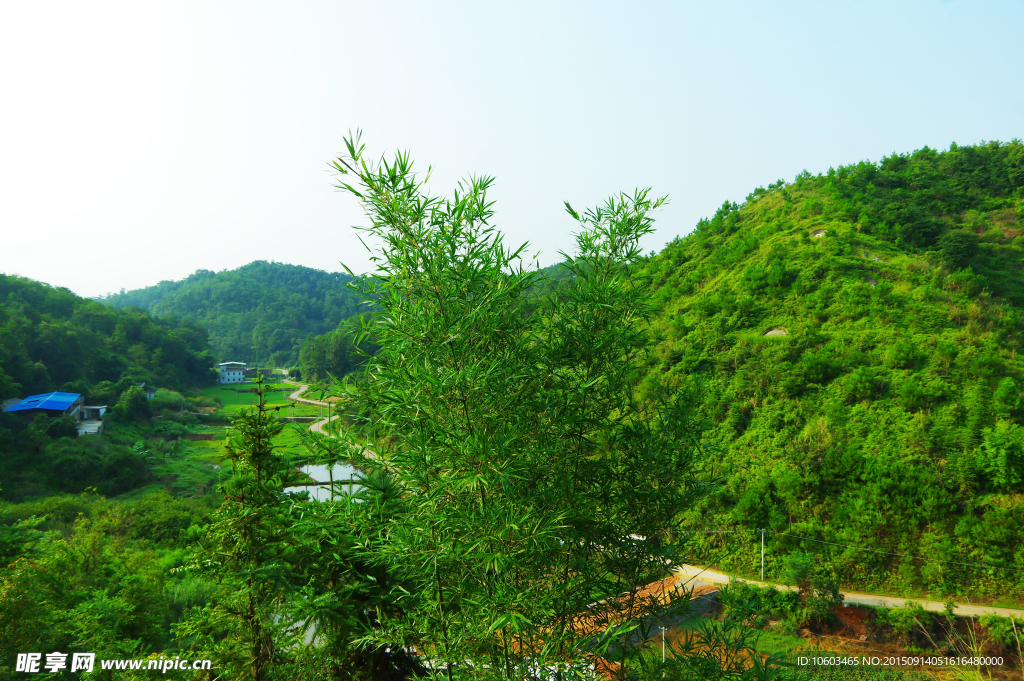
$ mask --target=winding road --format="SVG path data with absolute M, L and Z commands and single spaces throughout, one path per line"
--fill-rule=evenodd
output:
M 771 586 L 779 590 L 796 590 L 796 587 L 740 578 L 711 569 L 687 564 L 675 568 L 674 572 L 697 586 L 719 584 L 726 584 L 731 581 L 738 581 L 762 587 Z M 844 603 L 891 608 L 901 607 L 910 602 L 921 605 L 925 611 L 943 612 L 945 608 L 944 602 L 914 598 L 905 598 L 853 592 L 841 591 L 844 597 Z M 1019 609 L 981 605 L 955 603 L 954 614 L 961 617 L 975 617 L 987 615 L 993 615 L 1024 620 L 1024 609 Z
M 287 379 L 282 382 L 299 388 L 288 395 L 288 399 L 297 403 L 306 404 L 323 408 L 329 408 L 330 405 L 326 402 L 301 397 L 302 393 L 309 389 L 309 385 L 303 384 Z M 337 415 L 335 415 L 314 423 L 310 427 L 310 431 L 324 434 L 323 428 L 331 421 L 341 418 Z

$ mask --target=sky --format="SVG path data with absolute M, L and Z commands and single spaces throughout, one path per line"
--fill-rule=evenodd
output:
M 356 199 L 339 191 L 328 163 L 344 151 L 344 136 L 358 128 L 373 157 L 408 149 L 421 169 L 432 166 L 431 192 L 446 195 L 460 178 L 473 174 L 495 176 L 496 223 L 514 246 L 526 242 L 545 266 L 573 247 L 574 224 L 561 203 L 592 207 L 614 193 L 645 186 L 670 197 L 644 250 L 658 250 L 728 200 L 741 202 L 754 188 L 799 174 L 918 149 L 1024 137 L 1024 55 L 1021 51 L 1024 0 L 840 2 L 345 2 L 222 0 L 215 2 L 34 2 L 0 3 L 0 272 L 29 277 L 91 297 L 184 277 L 198 269 L 221 271 L 262 259 L 332 270 L 369 270 L 369 255 L 351 226 L 366 223 Z

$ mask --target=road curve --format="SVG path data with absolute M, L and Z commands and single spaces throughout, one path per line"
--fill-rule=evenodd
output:
M 327 407 L 328 403 L 301 397 L 302 393 L 309 389 L 309 385 L 299 383 L 291 380 L 286 379 L 282 382 L 299 388 L 295 391 L 289 394 L 288 399 L 300 403 L 309 404 L 314 406 Z
M 796 587 L 734 577 L 719 571 L 692 565 L 684 564 L 673 571 L 698 586 L 704 584 L 723 584 L 732 581 L 738 581 L 759 586 L 771 586 L 779 590 L 796 590 Z M 891 608 L 901 607 L 909 602 L 920 604 L 926 611 L 943 612 L 946 606 L 943 602 L 913 598 L 904 598 L 854 592 L 841 591 L 845 603 Z M 955 615 L 963 617 L 975 617 L 987 615 L 1024 619 L 1024 609 L 1019 609 L 980 605 L 955 603 Z
M 302 393 L 308 390 L 309 386 L 304 384 L 289 380 L 284 380 L 283 382 L 297 387 L 299 389 L 289 394 L 288 399 L 298 403 L 308 404 L 325 408 L 329 408 L 329 404 L 325 402 L 301 397 Z M 309 431 L 325 434 L 324 427 L 331 421 L 338 419 L 338 414 L 314 423 L 310 425 Z
M 297 387 L 297 390 L 289 394 L 288 399 L 298 403 L 302 403 L 325 408 L 329 406 L 327 402 L 301 397 L 302 393 L 308 390 L 309 386 L 292 380 L 284 380 L 283 382 Z M 330 434 L 324 431 L 324 427 L 330 422 L 340 418 L 340 415 L 334 415 L 329 418 L 325 418 L 310 425 L 309 431 L 331 436 Z M 375 458 L 378 456 L 372 450 L 364 449 L 364 453 L 371 458 Z

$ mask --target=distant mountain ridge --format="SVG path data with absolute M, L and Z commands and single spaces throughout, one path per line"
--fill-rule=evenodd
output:
M 297 364 L 301 342 L 306 336 L 328 333 L 359 310 L 358 299 L 346 286 L 352 279 L 351 275 L 276 262 L 256 261 L 236 269 L 217 272 L 200 270 L 180 281 L 164 281 L 150 287 L 114 294 L 97 300 L 116 308 L 141 307 L 157 317 L 173 316 L 199 325 L 207 330 L 212 348 L 219 361 L 236 361 L 281 366 Z

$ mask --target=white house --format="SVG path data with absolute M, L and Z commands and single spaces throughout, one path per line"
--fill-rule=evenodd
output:
M 220 376 L 219 381 L 221 384 L 232 383 L 240 383 L 244 381 L 245 363 L 237 362 L 225 362 L 219 364 Z

